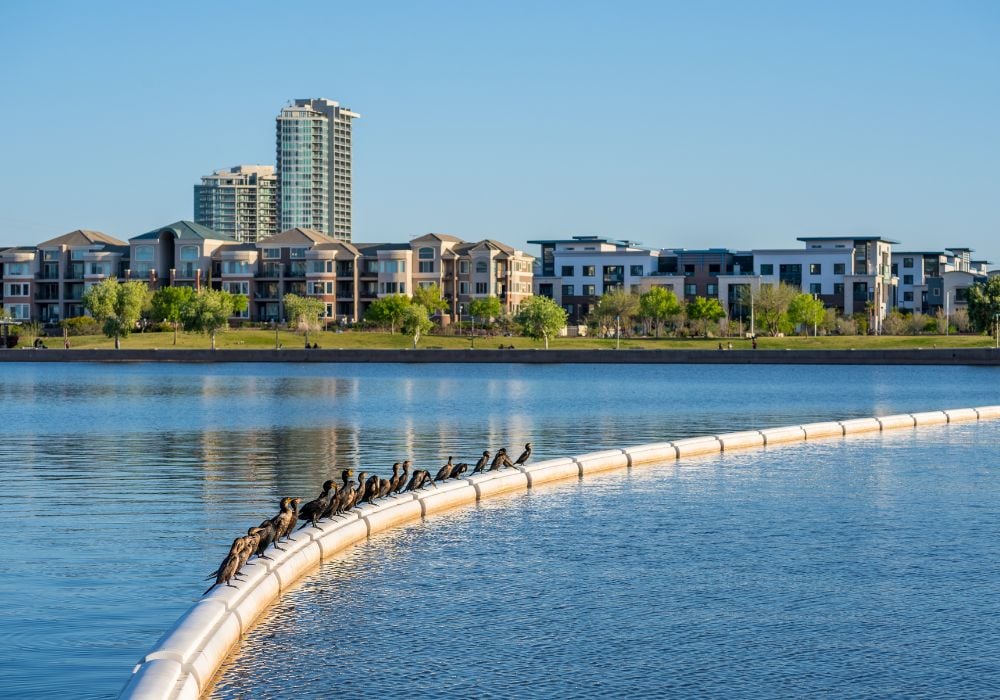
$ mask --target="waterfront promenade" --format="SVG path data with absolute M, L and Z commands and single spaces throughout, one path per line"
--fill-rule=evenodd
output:
M 993 348 L 864 349 L 848 350 L 726 350 L 722 351 L 666 349 L 662 350 L 591 350 L 407 349 L 285 349 L 230 349 L 213 351 L 209 349 L 178 349 L 64 350 L 60 349 L 0 351 L 0 362 L 88 362 L 243 363 L 397 363 L 420 364 L 452 363 L 573 364 L 730 364 L 763 365 L 791 364 L 800 365 L 947 365 L 1000 366 L 1000 351 Z

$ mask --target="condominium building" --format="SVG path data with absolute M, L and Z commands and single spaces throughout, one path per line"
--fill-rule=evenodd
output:
M 239 165 L 232 168 L 217 170 L 212 174 L 201 178 L 201 185 L 194 185 L 194 222 L 239 241 L 252 243 L 269 238 L 278 232 L 277 177 L 274 166 L 262 165 Z
M 968 287 L 987 278 L 989 261 L 971 259 L 971 248 L 957 247 L 934 252 L 902 251 L 892 253 L 892 272 L 899 279 L 898 308 L 908 311 L 935 314 L 939 309 L 946 314 L 966 306 Z
M 299 99 L 282 109 L 276 120 L 276 155 L 278 183 L 278 210 L 281 231 L 299 228 L 318 231 L 336 239 L 350 241 L 352 237 L 352 122 L 361 116 L 329 99 Z
M 133 237 L 129 241 L 129 264 L 125 272 L 125 279 L 138 279 L 146 281 L 151 289 L 155 290 L 165 286 L 188 286 L 196 289 L 211 286 L 211 279 L 213 255 L 220 247 L 239 244 L 234 238 L 191 221 L 179 221 Z

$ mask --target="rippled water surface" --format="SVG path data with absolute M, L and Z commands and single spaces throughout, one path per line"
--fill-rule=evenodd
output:
M 994 562 L 998 486 L 992 479 L 998 435 L 981 425 L 936 428 L 951 441 L 946 452 L 909 434 L 890 443 L 910 450 L 900 461 L 879 461 L 891 441 L 859 452 L 860 442 L 812 444 L 803 449 L 724 458 L 605 477 L 461 510 L 356 547 L 306 582 L 253 637 L 217 691 L 231 696 L 278 697 L 346 687 L 366 696 L 407 694 L 401 683 L 364 684 L 361 678 L 393 668 L 416 679 L 419 694 L 445 696 L 651 692 L 643 680 L 652 673 L 675 690 L 725 690 L 708 679 L 745 679 L 739 691 L 827 689 L 851 676 L 862 694 L 877 686 L 892 693 L 892 676 L 873 679 L 874 668 L 912 655 L 927 678 L 994 680 L 996 583 L 981 570 Z M 858 416 L 999 403 L 998 370 L 981 368 L 838 367 L 254 365 L 0 365 L 0 494 L 9 550 L 0 589 L 0 695 L 23 697 L 114 697 L 135 663 L 194 600 L 235 534 L 271 513 L 280 495 L 311 495 L 342 464 L 377 470 L 405 457 L 436 468 L 450 454 L 469 462 L 483 449 L 533 441 L 538 458 L 713 432 Z M 293 673 L 264 640 L 293 631 L 321 662 Z M 566 656 L 567 641 L 579 638 L 632 653 Z M 804 667 L 818 677 L 805 684 L 799 662 L 828 640 L 831 665 Z M 683 653 L 691 664 L 686 682 L 677 674 Z M 844 654 L 843 639 L 853 639 L 857 654 Z M 923 618 L 935 623 L 923 629 L 905 623 Z M 878 616 L 882 604 L 897 616 Z

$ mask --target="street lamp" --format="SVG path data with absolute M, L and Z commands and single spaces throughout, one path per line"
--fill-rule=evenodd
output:
M 279 350 L 278 329 L 278 324 L 276 319 L 272 319 L 272 324 L 274 329 L 275 335 L 275 350 Z
M 945 299 L 945 311 L 946 331 L 945 335 L 948 336 L 949 335 L 950 317 L 950 311 L 949 307 L 950 297 L 950 292 L 946 292 Z
M 1000 313 L 994 313 L 995 329 L 995 338 L 996 336 L 995 345 L 996 349 L 1000 349 Z
M 616 315 L 616 350 L 620 350 L 620 315 Z

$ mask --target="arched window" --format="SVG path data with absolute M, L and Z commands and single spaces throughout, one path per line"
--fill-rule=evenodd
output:
M 481 260 L 476 262 L 476 268 L 475 266 L 476 273 L 488 273 L 488 265 L 487 261 Z
M 419 249 L 418 254 L 419 259 L 424 260 L 433 260 L 434 256 L 434 249 L 429 247 L 423 247 Z

